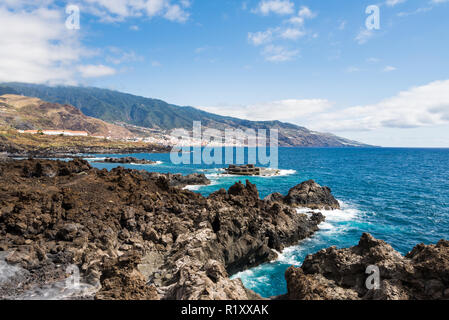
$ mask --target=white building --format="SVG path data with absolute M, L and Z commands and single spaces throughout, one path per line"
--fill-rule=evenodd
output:
M 89 136 L 89 133 L 85 131 L 81 131 L 63 130 L 18 130 L 20 133 L 37 134 L 41 133 L 47 135 L 55 135 L 74 136 Z

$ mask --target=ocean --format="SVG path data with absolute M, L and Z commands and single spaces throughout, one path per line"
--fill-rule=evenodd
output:
M 329 211 L 322 211 L 327 221 L 320 225 L 320 230 L 312 237 L 284 250 L 277 260 L 234 275 L 233 278 L 241 278 L 245 286 L 266 297 L 287 293 L 284 271 L 291 265 L 300 266 L 307 255 L 331 246 L 336 246 L 340 248 L 353 246 L 357 244 L 363 232 L 368 232 L 379 239 L 385 240 L 404 255 L 419 243 L 435 243 L 442 238 L 449 239 L 449 149 L 364 148 L 279 148 L 279 166 L 282 175 L 271 177 L 255 177 L 221 176 L 221 169 L 225 165 L 175 165 L 171 163 L 169 154 L 131 154 L 130 156 L 158 161 L 156 165 L 123 165 L 128 168 L 143 169 L 150 171 L 188 174 L 193 173 L 204 173 L 213 183 L 208 186 L 195 186 L 189 187 L 192 191 L 207 195 L 221 188 L 228 188 L 237 181 L 248 180 L 257 185 L 261 198 L 273 192 L 279 192 L 285 195 L 289 189 L 305 180 L 314 179 L 317 183 L 331 187 L 333 195 L 341 202 L 341 210 Z M 94 167 L 110 169 L 118 165 L 91 162 Z M 126 155 L 95 155 L 100 158 L 107 156 L 121 157 Z

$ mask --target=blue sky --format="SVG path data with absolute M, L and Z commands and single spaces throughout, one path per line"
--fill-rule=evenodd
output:
M 180 105 L 189 105 L 213 112 L 258 120 L 278 119 L 374 144 L 389 146 L 449 146 L 449 43 L 449 0 L 384 0 L 379 2 L 355 0 L 263 0 L 241 1 L 195 0 L 83 0 L 70 2 L 80 8 L 80 29 L 68 30 L 65 25 L 67 2 L 48 0 L 4 0 L 0 6 L 0 36 L 4 41 L 4 50 L 0 50 L 0 81 L 19 81 L 40 83 L 89 85 L 114 89 L 144 96 L 158 98 Z M 380 11 L 380 30 L 368 30 L 364 24 L 369 15 L 365 11 L 368 5 L 377 5 Z

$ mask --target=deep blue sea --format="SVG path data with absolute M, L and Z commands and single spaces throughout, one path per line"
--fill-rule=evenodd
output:
M 418 243 L 434 243 L 443 238 L 449 239 L 449 149 L 422 149 L 376 148 L 363 149 L 349 148 L 279 148 L 279 166 L 282 176 L 270 177 L 250 177 L 249 180 L 257 185 L 262 198 L 273 192 L 287 193 L 290 188 L 308 179 L 313 179 L 322 185 L 329 186 L 335 196 L 341 203 L 343 209 L 334 211 L 324 211 L 326 222 L 321 225 L 321 230 L 311 238 L 285 250 L 276 261 L 240 273 L 232 276 L 241 278 L 245 285 L 265 297 L 286 293 L 286 285 L 284 274 L 286 268 L 292 265 L 300 266 L 306 255 L 331 246 L 347 247 L 356 245 L 363 232 L 368 232 L 385 241 L 404 254 L 411 250 Z M 175 165 L 171 163 L 169 154 L 134 154 L 130 156 L 160 161 L 157 165 L 128 165 L 124 167 L 152 171 L 188 174 L 196 172 L 204 172 L 212 181 L 212 185 L 190 189 L 206 195 L 221 188 L 227 188 L 239 180 L 244 181 L 246 177 L 221 176 L 220 165 Z M 117 165 L 91 163 L 95 167 L 111 169 Z

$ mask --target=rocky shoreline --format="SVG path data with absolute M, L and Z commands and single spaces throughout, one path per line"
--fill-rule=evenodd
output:
M 153 146 L 149 147 L 115 148 L 91 147 L 58 148 L 29 150 L 25 151 L 16 149 L 5 150 L 0 148 L 6 157 L 13 158 L 30 158 L 28 157 L 45 159 L 52 158 L 76 158 L 84 154 L 127 154 L 150 153 L 169 153 L 172 149 L 167 147 Z
M 34 296 L 29 292 L 42 292 L 42 288 L 63 283 L 67 277 L 67 267 L 78 267 L 85 292 L 73 292 L 62 298 L 121 299 L 250 299 L 260 298 L 257 294 L 245 288 L 239 279 L 231 280 L 229 275 L 274 259 L 283 248 L 297 243 L 313 234 L 325 217 L 318 213 L 312 215 L 298 214 L 295 209 L 282 203 L 260 200 L 256 185 L 237 183 L 227 190 L 222 189 L 206 197 L 174 186 L 176 179 L 144 171 L 128 170 L 121 167 L 109 171 L 92 168 L 87 161 L 77 159 L 70 161 L 30 160 L 0 162 L 0 244 L 0 264 L 12 271 L 1 281 L 0 298 L 14 299 Z
M 333 209 L 338 205 L 329 188 L 320 186 L 311 180 L 293 187 L 286 197 L 276 193 L 261 200 L 255 184 L 238 182 L 227 190 L 222 189 L 207 197 L 182 189 L 186 184 L 205 183 L 204 175 L 182 176 L 116 168 L 110 171 L 92 168 L 87 161 L 76 159 L 70 162 L 43 160 L 17 160 L 5 159 L 0 166 L 0 299 L 30 299 L 48 297 L 63 299 L 203 299 L 236 300 L 261 299 L 256 293 L 244 287 L 240 279 L 230 280 L 230 275 L 272 260 L 285 248 L 311 236 L 325 219 L 321 213 L 298 214 L 294 207 L 312 207 L 318 209 Z M 307 257 L 300 268 L 291 267 L 286 272 L 288 294 L 273 299 L 329 299 L 449 299 L 449 242 L 442 240 L 436 245 L 419 245 L 404 257 L 384 242 L 365 233 L 356 247 L 345 249 L 329 248 Z M 379 290 L 368 290 L 365 285 L 367 265 L 379 267 L 381 283 Z M 82 282 L 74 290 L 67 282 L 67 278 L 75 268 Z

